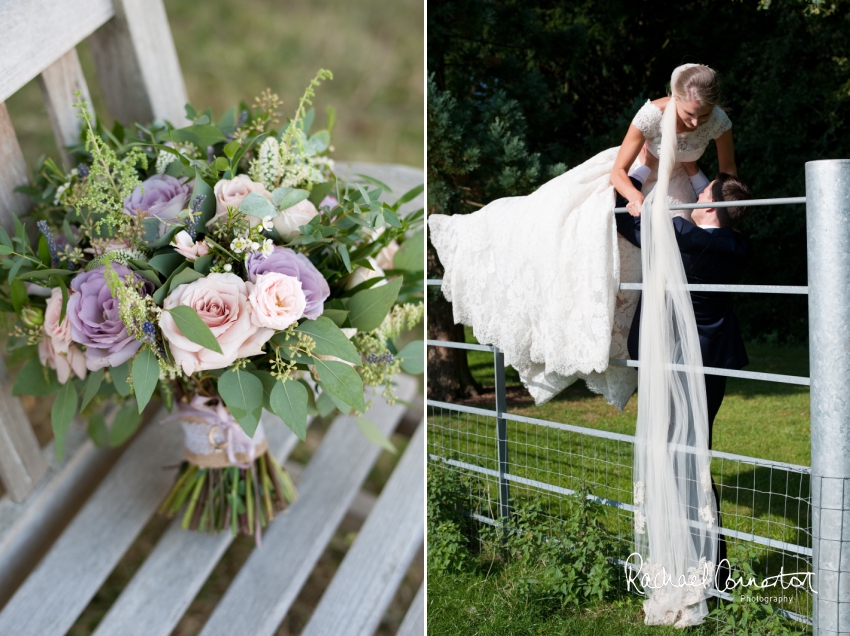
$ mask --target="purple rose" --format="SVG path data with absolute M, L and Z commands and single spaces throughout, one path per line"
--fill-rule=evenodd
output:
M 159 174 L 151 177 L 144 181 L 141 187 L 137 187 L 124 201 L 124 212 L 135 217 L 140 210 L 160 220 L 160 235 L 164 234 L 166 229 L 165 223 L 175 218 L 181 211 L 187 207 L 192 191 L 191 183 L 183 184 L 177 179 L 169 175 Z
M 126 328 L 119 315 L 119 302 L 117 298 L 113 298 L 104 277 L 105 265 L 78 274 L 71 282 L 71 293 L 67 307 L 67 317 L 70 322 L 71 341 L 86 346 L 86 367 L 92 371 L 105 367 L 119 366 L 131 358 L 138 350 L 142 343 L 129 335 Z M 129 268 L 123 265 L 113 263 L 112 268 L 123 278 L 133 274 Z M 144 280 L 143 294 L 147 295 L 153 291 L 153 284 Z
M 317 319 L 323 312 L 323 304 L 330 294 L 330 290 L 327 282 L 321 274 L 305 255 L 296 252 L 292 249 L 278 246 L 274 250 L 271 255 L 266 257 L 254 252 L 247 258 L 246 265 L 249 281 L 255 283 L 259 275 L 273 272 L 283 274 L 297 278 L 300 282 L 307 301 L 304 315 L 311 320 Z

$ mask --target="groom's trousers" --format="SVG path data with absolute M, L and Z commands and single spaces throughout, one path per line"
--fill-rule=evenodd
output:
M 708 448 L 712 449 L 712 436 L 714 420 L 718 412 L 725 394 L 727 377 L 705 374 L 705 382 L 708 416 Z M 726 580 L 730 573 L 726 565 L 718 567 L 715 579 L 720 589 L 724 589 Z M 711 483 L 716 502 L 718 534 L 723 526 L 720 511 L 720 498 L 713 477 Z M 727 547 L 724 535 L 719 534 L 717 564 L 727 558 Z

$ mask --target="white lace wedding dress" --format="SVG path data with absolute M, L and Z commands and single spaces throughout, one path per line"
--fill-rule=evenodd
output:
M 639 292 L 618 290 L 619 282 L 641 282 L 641 252 L 617 234 L 613 211 L 616 193 L 609 180 L 618 148 L 610 148 L 547 183 L 528 196 L 497 199 L 473 214 L 429 216 L 430 237 L 445 270 L 441 292 L 452 303 L 455 322 L 470 325 L 477 340 L 503 349 L 506 363 L 514 367 L 537 404 L 545 402 L 581 377 L 592 391 L 602 394 L 608 402 L 622 409 L 637 386 L 637 372 L 632 368 L 609 365 L 609 358 L 628 358 L 626 342 Z M 692 131 L 677 135 L 677 159 L 671 178 L 668 198 L 671 204 L 695 202 L 695 193 L 681 162 L 698 160 L 708 144 L 732 126 L 723 110 L 716 107 L 707 121 Z M 632 121 L 644 133 L 650 151 L 659 156 L 662 111 L 648 100 Z M 642 188 L 645 196 L 653 189 L 656 177 L 654 173 Z

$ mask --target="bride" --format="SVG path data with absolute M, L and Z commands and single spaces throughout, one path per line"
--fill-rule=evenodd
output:
M 549 399 L 578 378 L 622 409 L 636 387 L 637 374 L 630 368 L 608 365 L 609 358 L 627 358 L 626 340 L 635 308 L 637 292 L 619 292 L 619 282 L 644 282 L 640 332 L 640 394 L 634 450 L 634 534 L 639 586 L 648 597 L 643 606 L 646 624 L 699 625 L 707 614 L 706 598 L 713 584 L 718 544 L 716 503 L 711 488 L 707 408 L 699 340 L 684 271 L 671 221 L 670 204 L 695 202 L 698 176 L 693 165 L 713 138 L 716 142 L 721 172 L 736 174 L 730 122 L 719 105 L 718 79 L 712 68 L 688 64 L 675 69 L 671 79 L 671 97 L 646 103 L 635 117 L 622 145 L 601 153 L 548 183 L 529 196 L 498 199 L 471 215 L 429 217 L 432 242 L 445 269 L 442 292 L 453 304 L 455 321 L 471 325 L 478 340 L 499 347 L 539 404 Z M 616 188 L 628 201 L 629 210 L 642 216 L 641 251 L 618 239 L 613 211 Z M 644 144 L 659 159 L 658 172 L 645 181 L 642 193 L 632 186 L 627 174 Z
M 619 283 L 641 282 L 640 251 L 617 234 L 613 211 L 616 188 L 632 206 L 641 207 L 645 197 L 655 186 L 657 175 L 651 175 L 640 192 L 632 184 L 627 175 L 644 144 L 657 158 L 660 146 L 662 113 L 672 104 L 675 108 L 677 152 L 669 185 L 669 204 L 696 202 L 696 195 L 688 170 L 698 179 L 695 163 L 714 138 L 721 171 L 736 176 L 731 123 L 719 104 L 719 83 L 716 73 L 708 66 L 688 64 L 677 68 L 671 81 L 672 96 L 647 102 L 634 117 L 621 147 L 608 149 L 549 182 L 530 195 L 497 199 L 472 215 L 429 215 L 430 236 L 445 271 L 441 292 L 452 303 L 454 322 L 470 325 L 478 342 L 495 345 L 503 351 L 506 364 L 513 366 L 537 404 L 543 404 L 581 377 L 589 388 L 622 410 L 636 388 L 637 374 L 633 368 L 609 365 L 609 358 L 628 359 L 626 342 L 639 292 L 619 290 Z

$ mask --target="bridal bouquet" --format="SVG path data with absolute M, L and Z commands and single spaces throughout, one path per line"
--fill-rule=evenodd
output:
M 406 239 L 422 221 L 422 209 L 402 218 L 399 208 L 422 192 L 417 187 L 390 205 L 378 199 L 388 187 L 364 175 L 355 183 L 337 179 L 329 156 L 333 111 L 329 109 L 328 129 L 311 134 L 313 89 L 331 73 L 321 70 L 300 100 L 294 117 L 278 127 L 279 98 L 267 90 L 252 105 L 229 110 L 216 124 L 209 109 L 201 113 L 187 105 L 188 126 L 176 129 L 164 120 L 145 126 L 103 128 L 80 102 L 84 145 L 69 149 L 78 165 L 67 173 L 51 160 L 39 161 L 32 186 L 21 189 L 33 197 L 32 224 L 16 221 L 14 237 L 0 228 L 0 264 L 6 284 L 0 296 L 0 308 L 16 316 L 8 346 L 11 362 L 26 361 L 14 384 L 13 393 L 41 396 L 56 393 L 51 415 L 57 453 L 61 459 L 66 431 L 78 411 L 87 418 L 94 443 L 120 445 L 134 433 L 150 400 L 157 395 L 184 428 L 184 464 L 163 509 L 169 515 L 183 510 L 183 527 L 211 531 L 226 528 L 259 536 L 261 526 L 296 496 L 291 480 L 269 452 L 260 420 L 263 408 L 275 413 L 303 440 L 310 414 L 355 413 L 365 435 L 388 444 L 362 414 L 367 410 L 363 385 L 384 386 L 384 395 L 392 399 L 393 376 L 400 371 L 421 373 L 423 343 L 419 340 L 398 351 L 393 342 L 423 317 L 422 235 Z M 108 428 L 104 411 L 116 402 L 121 408 Z

